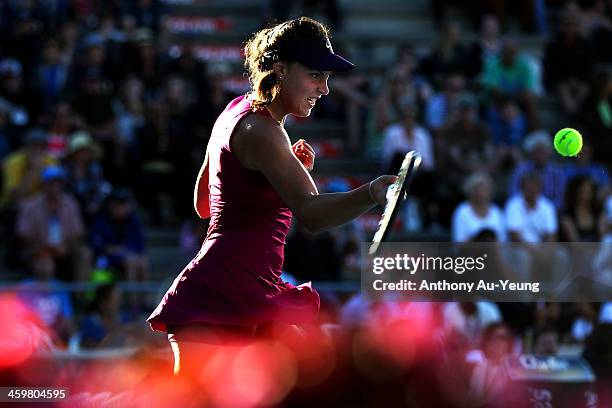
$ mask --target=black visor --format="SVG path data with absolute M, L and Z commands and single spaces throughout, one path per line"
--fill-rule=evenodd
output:
M 312 69 L 323 71 L 343 72 L 353 70 L 354 64 L 334 52 L 329 39 L 325 38 L 298 38 L 290 41 L 284 49 L 279 50 L 279 55 L 280 59 L 294 60 Z

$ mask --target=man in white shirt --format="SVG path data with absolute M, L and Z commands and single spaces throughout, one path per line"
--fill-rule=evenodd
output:
M 557 234 L 558 226 L 556 210 L 553 203 L 541 194 L 542 189 L 541 180 L 537 173 L 532 172 L 528 172 L 521 178 L 521 192 L 509 198 L 505 207 L 505 216 L 509 239 L 515 242 L 525 242 L 529 243 L 550 242 L 557 240 Z
M 536 172 L 526 172 L 521 180 L 521 192 L 511 197 L 506 203 L 505 215 L 509 241 L 533 244 L 557 241 L 558 224 L 556 210 L 552 201 L 543 196 L 541 179 Z M 538 279 L 542 282 L 554 283 L 562 281 L 568 272 L 571 264 L 569 254 L 565 248 L 558 246 L 544 245 L 530 246 L 524 247 L 506 247 L 508 258 L 524 280 L 529 277 Z

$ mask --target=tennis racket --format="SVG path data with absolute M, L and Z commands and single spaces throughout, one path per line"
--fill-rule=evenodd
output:
M 374 235 L 372 242 L 369 249 L 369 255 L 374 255 L 378 250 L 380 244 L 386 240 L 396 218 L 402 203 L 405 199 L 407 195 L 407 190 L 419 167 L 421 162 L 421 157 L 419 153 L 415 151 L 409 151 L 406 155 L 403 161 L 398 174 L 398 178 L 395 183 L 390 186 L 387 192 L 387 200 L 382 217 L 379 222 L 377 231 Z

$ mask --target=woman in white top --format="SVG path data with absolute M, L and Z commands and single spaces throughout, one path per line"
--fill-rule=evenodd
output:
M 404 102 L 401 108 L 401 116 L 400 121 L 387 127 L 384 132 L 382 158 L 383 168 L 388 169 L 391 173 L 395 173 L 399 167 L 404 156 L 409 150 L 416 150 L 421 154 L 422 160 L 421 170 L 430 171 L 434 170 L 435 164 L 432 139 L 428 131 L 416 123 L 417 107 L 411 102 Z
M 465 180 L 463 189 L 466 196 L 467 200 L 458 205 L 453 214 L 451 228 L 452 238 L 453 242 L 465 242 L 470 241 L 481 231 L 485 229 L 494 231 L 496 235 L 497 241 L 506 242 L 506 230 L 503 215 L 499 207 L 491 202 L 491 197 L 493 185 L 493 181 L 489 175 L 485 173 L 474 173 Z

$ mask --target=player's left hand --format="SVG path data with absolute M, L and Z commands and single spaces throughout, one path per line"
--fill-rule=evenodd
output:
M 369 186 L 370 197 L 378 204 L 383 206 L 387 203 L 387 198 L 388 190 L 391 185 L 397 181 L 398 177 L 394 175 L 382 175 L 376 179 L 371 182 Z
M 314 166 L 315 153 L 313 148 L 307 143 L 303 139 L 299 139 L 296 143 L 292 145 L 292 150 L 294 154 L 303 165 L 309 172 L 313 170 Z

